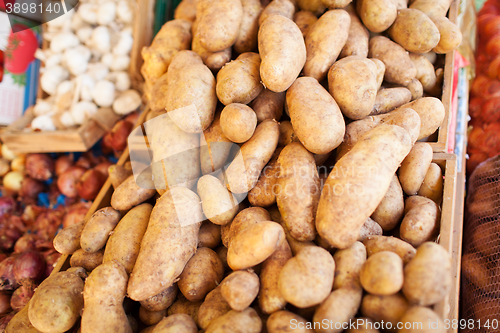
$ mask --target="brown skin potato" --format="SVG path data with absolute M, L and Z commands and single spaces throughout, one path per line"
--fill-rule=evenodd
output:
M 109 169 L 108 170 L 109 178 L 111 182 L 114 189 L 115 189 L 122 183 L 132 174 L 132 170 L 126 170 L 123 166 L 117 165 L 112 165 L 107 168 Z
M 182 273 L 179 277 L 178 284 L 179 289 L 188 301 L 195 302 L 203 300 L 207 294 L 217 286 L 221 281 L 223 279 L 224 271 L 223 263 L 215 252 L 209 248 L 201 247 L 187 263 Z M 203 279 L 199 278 L 203 275 Z
M 383 230 L 381 226 L 376 222 L 370 218 L 368 218 L 363 225 L 361 229 L 360 234 L 358 238 L 358 241 L 362 242 L 367 238 L 370 236 L 377 235 L 381 235 L 383 234 Z
M 116 261 L 121 263 L 125 268 L 128 274 L 132 271 L 139 252 L 141 242 L 148 225 L 150 215 L 153 207 L 149 204 L 145 203 L 131 209 L 120 221 L 107 241 L 104 253 L 103 262 Z
M 394 237 L 390 237 L 378 235 L 370 236 L 363 241 L 368 255 L 369 256 L 382 251 L 390 251 L 396 253 L 403 260 L 403 264 L 407 264 L 414 257 L 416 253 L 416 249 L 408 243 L 404 241 Z
M 306 48 L 303 36 L 299 28 L 292 20 L 280 15 L 273 15 L 264 21 L 259 30 L 258 39 L 259 51 L 262 60 L 260 70 L 261 79 L 266 88 L 275 92 L 282 92 L 288 89 L 299 75 L 306 61 Z
M 198 237 L 199 241 L 198 247 L 207 247 L 213 249 L 217 247 L 221 242 L 221 226 L 214 224 L 209 221 L 204 221 L 201 226 Z
M 140 251 L 128 284 L 128 296 L 134 300 L 142 301 L 163 291 L 165 287 L 174 283 L 191 257 L 195 254 L 198 243 L 198 234 L 203 215 L 199 197 L 189 190 L 181 187 L 176 187 L 165 193 L 156 203 L 151 214 L 149 224 L 141 243 Z
M 384 114 L 389 112 L 411 101 L 412 97 L 410 90 L 404 87 L 398 87 L 394 88 L 388 88 L 379 90 L 377 93 L 372 111 L 371 110 L 370 115 L 375 115 Z
M 234 144 L 224 135 L 220 122 L 220 112 L 217 112 L 213 122 L 203 133 L 200 137 L 200 158 L 202 175 L 208 174 L 220 169 L 223 167 L 230 153 L 231 148 Z
M 451 269 L 451 261 L 449 253 L 443 247 L 438 244 L 430 242 L 426 242 L 419 247 L 415 256 L 404 268 L 404 272 L 405 280 L 403 286 L 403 292 L 410 303 L 416 305 L 427 306 L 435 304 L 444 298 L 448 293 L 451 287 L 452 280 Z
M 378 322 L 382 321 L 391 323 L 392 327 L 396 328 L 397 324 L 405 313 L 409 306 L 408 302 L 401 293 L 397 293 L 397 294 L 385 296 L 379 296 L 368 294 L 366 294 L 363 298 L 360 311 L 363 316 L 368 317 Z M 391 330 L 395 333 L 396 329 Z
M 369 318 L 358 318 L 353 320 L 356 322 L 356 326 L 357 327 L 348 329 L 344 332 L 349 333 L 379 333 L 380 331 L 373 327 L 376 327 L 376 323 L 372 320 Z
M 154 311 L 150 311 L 141 306 L 139 309 L 139 317 L 142 323 L 143 323 L 149 326 L 154 325 L 155 325 L 161 321 L 166 315 L 167 311 L 166 310 Z
M 30 322 L 28 313 L 29 305 L 25 306 L 18 312 L 14 315 L 5 328 L 5 333 L 39 333 L 40 331 L 35 328 Z
M 316 217 L 316 227 L 320 236 L 326 239 L 331 246 L 342 249 L 349 247 L 355 242 L 359 235 L 360 229 L 366 220 L 376 208 L 387 192 L 394 174 L 402 161 L 410 151 L 412 144 L 410 136 L 404 129 L 398 126 L 381 124 L 363 136 L 353 148 L 337 162 L 329 176 L 321 194 Z M 362 206 L 353 211 L 344 209 L 359 202 L 364 202 Z M 343 174 L 341 170 L 351 170 L 348 175 Z M 354 191 L 357 188 L 363 188 L 362 193 Z
M 234 270 L 246 269 L 259 264 L 273 254 L 285 237 L 283 229 L 278 223 L 268 221 L 264 221 L 256 224 L 245 229 L 245 232 L 237 234 L 231 241 L 229 245 L 227 258 L 229 266 Z
M 82 281 L 86 276 L 85 271 L 81 268 L 74 268 L 67 271 L 60 272 L 53 274 L 39 285 L 29 303 L 19 314 L 19 318 L 14 317 L 12 326 L 9 322 L 8 332 L 24 332 L 14 330 L 17 320 L 21 319 L 25 316 L 30 318 L 27 322 L 34 326 L 37 330 L 41 330 L 45 332 L 64 332 L 70 329 L 79 318 L 84 305 L 84 300 L 82 294 L 84 287 L 84 282 Z
M 343 327 L 348 327 L 349 321 L 354 318 L 360 306 L 363 293 L 362 287 L 350 287 L 348 288 L 341 288 L 334 290 L 320 306 L 316 308 L 313 319 L 313 322 L 321 322 L 326 321 L 336 323 L 341 323 L 342 325 L 335 326 L 335 324 L 315 330 L 315 332 L 328 333 L 339 333 L 343 331 Z
M 272 314 L 269 317 L 266 324 L 268 333 L 293 333 L 291 332 L 300 333 L 314 333 L 314 330 L 305 327 L 312 324 L 297 314 L 287 311 L 277 311 Z
M 263 170 L 255 187 L 248 193 L 248 197 L 249 201 L 252 206 L 265 207 L 271 206 L 272 204 L 276 203 L 276 184 L 279 174 L 279 169 L 278 158 L 282 148 L 278 147 L 274 153 L 273 156 L 267 165 Z
M 259 0 L 242 0 L 243 14 L 242 21 L 239 33 L 237 38 L 233 47 L 236 52 L 241 54 L 245 52 L 249 52 L 254 51 L 257 47 L 257 39 L 259 24 L 259 17 L 263 9 L 261 4 Z
M 243 17 L 243 8 L 240 0 L 225 0 L 214 3 L 209 0 L 197 1 L 196 16 L 199 21 L 200 44 L 211 52 L 217 52 L 229 48 L 236 42 L 239 32 Z
M 399 179 L 403 189 L 407 195 L 416 195 L 422 184 L 426 175 L 433 158 L 433 149 L 428 143 L 418 142 L 413 146 L 411 151 L 402 163 L 399 172 Z
M 303 34 L 304 40 L 311 28 L 316 22 L 318 19 L 314 14 L 308 11 L 299 11 L 294 14 L 293 20 L 297 25 Z
M 278 121 L 281 117 L 283 112 L 285 97 L 285 92 L 277 93 L 267 89 L 263 89 L 259 95 L 254 99 L 250 105 L 256 114 L 258 123 L 260 123 L 267 119 L 273 119 Z
M 198 312 L 202 303 L 203 302 L 192 302 L 188 301 L 183 298 L 179 298 L 167 309 L 167 318 L 176 314 L 185 314 L 192 318 L 192 319 L 199 327 L 198 318 Z
M 388 30 L 389 36 L 396 42 L 410 52 L 421 53 L 425 53 L 431 51 L 440 42 L 440 32 L 434 23 L 427 15 L 420 11 L 415 9 L 402 9 L 398 11 L 398 15 L 394 23 Z
M 231 61 L 232 51 L 231 47 L 216 52 L 212 52 L 208 50 L 201 44 L 200 39 L 200 33 L 198 33 L 199 21 L 195 20 L 192 26 L 192 34 L 193 36 L 191 49 L 199 55 L 202 59 L 205 65 L 213 71 L 216 72 L 220 70 L 225 64 Z
M 322 1 L 323 0 L 298 0 L 296 1 L 300 9 L 304 11 L 309 11 L 318 16 L 319 16 L 324 12 L 326 8 Z
M 147 188 L 142 187 L 137 184 L 134 178 L 134 175 L 131 175 L 121 184 L 115 190 L 112 195 L 111 200 L 111 206 L 116 210 L 126 211 L 137 205 L 138 205 L 152 197 L 156 192 L 154 185 L 151 181 L 147 181 Z
M 276 184 L 277 186 L 276 201 L 283 220 L 291 234 L 297 241 L 310 241 L 314 240 L 316 236 L 315 223 L 315 218 L 317 206 L 320 194 L 320 188 L 319 177 L 313 155 L 308 151 L 299 143 L 291 143 L 282 150 L 278 159 L 279 169 L 279 177 Z
M 405 217 L 404 217 L 400 227 L 400 238 L 413 246 L 417 247 L 427 241 L 433 240 L 439 232 L 441 214 L 439 206 L 434 202 L 427 198 L 419 196 L 412 196 L 405 200 Z
M 198 193 L 202 201 L 201 203 L 205 216 L 213 223 L 219 225 L 230 223 L 238 211 L 238 201 L 217 178 L 210 175 L 205 175 L 200 178 L 197 185 Z
M 226 171 L 226 180 L 228 189 L 233 193 L 245 193 L 251 190 L 257 182 L 260 174 L 265 165 L 269 162 L 277 146 L 279 137 L 279 126 L 277 122 L 273 120 L 266 120 L 258 125 L 251 139 L 244 143 L 241 147 L 240 152 L 234 160 L 229 166 Z
M 294 131 L 293 127 L 290 121 L 281 121 L 280 124 L 280 137 L 278 143 L 278 147 L 283 147 L 293 142 L 300 142 L 299 138 L 297 136 Z
M 364 289 L 368 292 L 375 295 L 391 295 L 397 293 L 402 288 L 403 282 L 403 263 L 401 258 L 393 252 L 387 251 L 382 251 L 374 254 L 369 257 L 363 266 L 360 273 L 360 281 Z
M 85 221 L 80 222 L 72 225 L 60 231 L 55 237 L 53 243 L 54 247 L 59 253 L 64 254 L 72 254 L 82 247 L 80 245 L 80 240 L 81 234 L 85 226 Z
M 434 17 L 439 16 L 444 17 L 448 11 L 453 0 L 441 0 L 437 1 L 427 0 L 414 0 L 409 7 L 414 9 L 418 9 L 426 14 L 430 17 Z
M 378 87 L 377 76 L 378 72 L 374 63 L 369 59 L 363 58 L 356 56 L 349 56 L 338 61 L 329 69 L 328 78 L 329 90 L 345 116 L 353 120 L 362 119 L 369 115 L 373 109 L 377 94 Z
M 160 293 L 140 302 L 141 306 L 145 309 L 149 311 L 156 312 L 160 311 L 165 310 L 172 305 L 176 298 L 178 291 L 177 283 L 172 285 Z
M 410 53 L 410 58 L 414 64 L 417 69 L 417 73 L 416 78 L 420 81 L 425 92 L 433 96 L 439 97 L 442 92 L 442 86 L 443 82 L 437 78 L 435 71 L 434 66 L 425 56 L 420 54 Z
M 438 314 L 432 310 L 426 307 L 418 307 L 410 307 L 401 319 L 402 325 L 404 328 L 399 330 L 398 332 L 404 333 L 429 332 L 443 333 L 447 332 L 445 324 Z
M 81 323 L 81 333 L 89 333 L 99 331 L 107 331 L 132 333 L 132 330 L 122 305 L 124 299 L 127 291 L 127 283 L 128 277 L 124 268 L 121 264 L 114 262 L 109 262 L 101 265 L 92 272 L 86 280 L 83 295 L 85 306 L 82 316 Z
M 87 272 L 91 272 L 98 266 L 103 263 L 104 249 L 100 250 L 96 252 L 90 253 L 87 252 L 82 249 L 79 249 L 71 256 L 70 261 L 70 267 L 83 267 Z
M 210 325 L 205 332 L 208 333 L 230 333 L 237 332 L 256 333 L 260 333 L 262 328 L 262 321 L 256 311 L 252 308 L 248 308 L 240 312 L 238 311 L 232 310 L 221 316 L 213 320 Z
M 328 71 L 339 55 L 348 38 L 350 22 L 350 17 L 348 13 L 340 8 L 336 10 L 331 10 L 322 15 L 314 25 L 310 29 L 305 39 L 305 43 L 307 52 L 307 57 L 303 72 L 305 76 L 310 76 L 321 82 L 326 76 Z
M 211 322 L 215 319 L 223 315 L 231 310 L 231 307 L 222 295 L 221 287 L 220 285 L 209 293 L 208 293 L 204 301 L 201 305 L 198 312 L 198 316 L 199 326 L 203 329 L 207 329 Z
M 182 0 L 178 5 L 175 10 L 174 13 L 174 19 L 182 19 L 193 22 L 196 18 L 196 0 Z
M 224 135 L 233 142 L 238 143 L 242 143 L 248 141 L 254 133 L 257 123 L 257 118 L 255 113 L 251 108 L 246 105 L 237 103 L 228 104 L 222 111 L 221 116 L 221 125 Z
M 341 113 L 339 107 L 333 97 L 314 78 L 302 77 L 296 80 L 287 92 L 286 100 L 290 116 L 294 131 L 297 136 L 306 149 L 315 154 L 324 154 L 330 152 L 341 144 L 345 131 L 345 123 Z
M 444 107 L 442 103 L 439 99 L 432 97 L 424 97 L 411 102 L 404 105 L 399 108 L 410 108 L 416 111 L 419 115 L 421 119 L 421 124 L 420 133 L 418 137 L 418 140 L 425 138 L 429 136 L 435 132 L 441 126 L 445 116 L 445 112 Z
M 239 234 L 243 233 L 248 227 L 252 226 L 257 223 L 270 220 L 270 216 L 267 210 L 263 208 L 257 207 L 252 207 L 241 210 L 236 216 L 230 225 L 226 238 L 223 234 L 223 244 L 227 247 L 229 247 L 230 242 Z
M 372 32 L 377 33 L 382 32 L 386 30 L 393 24 L 397 17 L 397 6 L 395 1 L 385 0 L 362 0 L 357 2 L 357 12 L 365 26 Z
M 250 306 L 259 293 L 259 284 L 260 286 L 259 278 L 253 271 L 249 270 L 250 271 L 236 271 L 232 273 L 223 280 L 221 284 L 221 293 L 223 297 L 233 310 L 242 311 Z
M 414 101 L 422 97 L 423 97 L 423 88 L 422 84 L 418 79 L 414 78 L 405 86 L 408 90 L 410 90 L 412 96 L 411 101 Z
M 260 16 L 258 22 L 259 26 L 261 26 L 265 20 L 271 16 L 276 15 L 280 15 L 290 19 L 292 19 L 295 11 L 294 3 L 288 0 L 279 0 L 275 1 L 272 1 L 265 7 Z
M 443 176 L 441 168 L 435 163 L 431 163 L 420 188 L 417 193 L 419 196 L 423 196 L 428 198 L 439 204 L 442 202 L 443 194 Z
M 103 248 L 107 241 L 109 236 L 120 220 L 121 216 L 120 212 L 110 207 L 106 207 L 95 212 L 86 224 L 84 228 L 80 239 L 81 247 L 83 250 L 89 253 L 93 253 L 98 251 Z
M 333 256 L 335 263 L 335 277 L 333 287 L 334 291 L 340 288 L 356 288 L 360 289 L 361 287 L 359 280 L 359 276 L 361 269 L 366 261 L 367 255 L 367 251 L 362 242 L 356 242 L 350 247 L 343 250 L 337 250 Z
M 350 4 L 352 0 L 322 0 L 323 4 L 327 6 L 327 7 L 331 9 L 334 8 L 344 8 Z
M 378 206 L 376 210 L 372 213 L 371 218 L 375 221 L 381 226 L 384 231 L 389 231 L 395 228 L 400 222 L 404 215 L 404 200 L 403 191 L 400 184 L 398 177 L 394 175 L 389 188 L 384 197 Z
M 360 56 L 366 58 L 368 54 L 369 38 L 370 37 L 369 32 L 363 24 L 357 14 L 355 9 L 353 5 L 349 5 L 344 8 L 348 13 L 351 19 L 350 24 L 348 36 L 347 40 L 341 52 L 339 57 L 342 58 L 349 56 Z M 334 2 L 346 2 L 343 0 L 334 0 Z M 322 0 L 325 1 L 332 1 L 330 0 Z
M 175 314 L 162 319 L 155 327 L 152 333 L 175 333 L 179 332 L 186 333 L 197 333 L 198 331 L 196 324 L 191 317 L 185 314 L 179 313 L 180 314 Z
M 222 68 L 217 75 L 217 81 L 216 90 L 218 98 L 225 106 L 234 103 L 248 104 L 258 96 L 264 88 L 261 82 L 260 74 L 259 70 L 261 62 L 260 57 L 257 53 L 247 52 L 240 55 L 236 60 L 232 61 Z
M 330 253 L 322 248 L 318 247 L 307 247 L 302 250 L 294 257 L 288 260 L 282 269 L 279 277 L 278 286 L 283 297 L 290 303 L 300 308 L 305 308 L 320 304 L 326 299 L 331 292 L 334 278 L 335 263 Z
M 417 70 L 416 69 L 408 54 L 404 48 L 385 37 L 381 36 L 377 36 L 370 39 L 369 53 L 369 57 L 379 59 L 385 64 L 386 70 L 384 76 L 385 81 L 398 84 L 405 86 L 410 83 L 411 80 L 415 78 Z M 377 0 L 366 0 L 369 1 L 379 1 Z
M 162 76 L 158 78 L 152 88 L 151 93 L 150 107 L 152 111 L 157 112 L 161 114 L 165 112 L 166 100 L 166 93 L 168 89 L 168 77 L 166 71 Z M 149 120 L 151 119 L 146 119 Z

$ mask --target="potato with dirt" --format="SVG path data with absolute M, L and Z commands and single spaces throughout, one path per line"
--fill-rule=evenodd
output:
M 251 103 L 250 107 L 256 112 L 258 124 L 267 119 L 273 119 L 279 121 L 283 113 L 285 97 L 285 92 L 277 93 L 274 92 L 265 88 L 261 92 Z
M 204 333 L 231 333 L 235 332 L 256 333 L 260 333 L 262 329 L 262 321 L 256 311 L 252 308 L 247 308 L 242 311 L 238 311 L 232 310 L 221 316 L 213 320 Z
M 204 175 L 214 172 L 222 168 L 225 164 L 229 156 L 231 148 L 235 145 L 224 135 L 220 122 L 220 112 L 217 112 L 212 123 L 209 128 L 206 129 L 200 137 L 200 153 L 201 173 Z
M 205 216 L 213 223 L 219 225 L 224 225 L 231 222 L 238 212 L 238 200 L 217 178 L 210 175 L 205 175 L 200 178 L 197 185 L 198 193 L 202 201 L 201 203 Z
M 225 64 L 231 61 L 232 52 L 232 48 L 230 47 L 220 51 L 214 52 L 209 51 L 201 44 L 200 40 L 199 25 L 199 21 L 195 20 L 192 26 L 192 36 L 193 34 L 191 50 L 197 53 L 202 59 L 205 65 L 210 69 L 215 72 L 219 71 Z
M 257 183 L 253 189 L 249 191 L 248 195 L 248 199 L 251 205 L 261 207 L 267 207 L 273 205 L 276 201 L 276 184 L 278 179 L 279 173 L 280 168 L 279 167 L 278 158 L 283 148 L 278 147 L 274 153 L 271 159 L 262 172 Z
M 105 207 L 95 212 L 86 224 L 84 228 L 80 239 L 81 247 L 85 252 L 92 253 L 97 252 L 105 246 L 110 234 L 114 229 L 120 220 L 121 216 L 120 212 L 115 210 L 111 207 Z
M 156 192 L 155 187 L 151 179 L 144 178 L 143 181 L 138 185 L 134 176 L 135 175 L 131 175 L 121 184 L 115 190 L 112 195 L 111 200 L 111 205 L 115 210 L 119 210 L 124 211 L 129 210 L 133 207 L 142 203 L 152 197 Z
M 225 314 L 231 310 L 230 306 L 224 298 L 221 291 L 221 287 L 220 285 L 206 295 L 204 302 L 201 305 L 198 312 L 198 317 L 199 325 L 201 328 L 206 330 L 212 321 L 217 318 Z
M 179 332 L 186 333 L 197 333 L 198 329 L 195 323 L 192 318 L 185 314 L 175 314 L 164 318 L 156 325 L 154 329 L 151 333 L 175 333 Z
M 422 184 L 420 188 L 417 193 L 420 197 L 421 196 L 428 198 L 432 200 L 438 204 L 441 204 L 443 197 L 443 176 L 442 171 L 440 166 L 433 162 L 430 165 L 426 175 Z
M 433 240 L 438 235 L 439 231 L 441 215 L 440 207 L 433 200 L 420 196 L 413 196 L 406 199 L 405 204 L 405 215 L 400 227 L 400 238 L 413 246 L 418 247 L 425 242 Z
M 230 103 L 222 110 L 220 121 L 223 133 L 230 140 L 235 143 L 243 143 L 249 140 L 254 133 L 257 125 L 257 117 L 254 111 L 248 105 L 237 103 Z
M 242 0 L 241 3 L 242 3 L 243 15 L 239 33 L 237 38 L 233 47 L 236 52 L 240 54 L 253 51 L 257 48 L 257 38 L 259 26 L 259 17 L 263 9 L 260 0 Z
M 68 255 L 72 254 L 81 248 L 80 242 L 80 238 L 83 230 L 85 226 L 85 220 L 80 222 L 72 225 L 60 231 L 55 237 L 53 243 L 54 247 L 59 253 Z
M 87 252 L 82 249 L 80 249 L 71 255 L 70 262 L 70 267 L 82 267 L 88 272 L 90 272 L 103 263 L 104 248 L 96 252 L 90 253 Z
M 401 165 L 399 172 L 399 179 L 403 189 L 407 195 L 416 195 L 422 184 L 426 175 L 433 158 L 433 149 L 428 143 L 418 142 L 412 147 L 412 149 Z
M 315 24 L 318 19 L 314 14 L 308 11 L 299 11 L 294 14 L 293 20 L 297 25 L 301 31 L 303 35 L 304 39 L 305 39 L 312 26 Z
M 363 298 L 361 305 L 360 311 L 363 316 L 368 317 L 378 322 L 382 321 L 390 323 L 395 327 L 409 307 L 409 304 L 405 297 L 400 293 L 386 296 L 381 296 L 366 294 Z
M 404 194 L 397 175 L 394 175 L 389 188 L 384 197 L 370 217 L 375 221 L 381 226 L 384 231 L 389 231 L 395 228 L 399 223 L 402 219 L 404 215 Z
M 260 285 L 259 278 L 253 271 L 249 270 L 247 271 L 244 270 L 240 271 L 236 271 L 227 276 L 221 283 L 221 292 L 223 297 L 233 310 L 242 311 L 250 306 L 259 293 L 259 287 Z
M 403 282 L 403 261 L 396 253 L 389 251 L 383 251 L 370 255 L 360 271 L 360 282 L 364 289 L 371 294 L 384 296 L 385 295 L 392 295 L 398 292 L 402 288 Z
M 359 278 L 360 272 L 367 258 L 367 251 L 363 243 L 357 241 L 349 248 L 341 250 L 337 250 L 333 256 L 335 263 L 335 277 L 333 287 L 334 290 L 341 288 L 356 288 L 360 289 L 361 287 Z
M 410 102 L 412 99 L 412 95 L 410 90 L 404 87 L 397 87 L 393 88 L 388 88 L 380 89 L 377 93 L 373 107 L 372 112 L 371 110 L 370 115 L 376 115 L 385 114 L 405 104 Z
M 291 332 L 302 333 L 314 333 L 314 331 L 305 327 L 310 324 L 307 320 L 300 316 L 292 312 L 284 310 L 275 312 L 268 318 L 266 325 L 268 333 L 287 333 Z
M 145 300 L 140 302 L 141 306 L 145 309 L 152 312 L 156 312 L 168 309 L 172 305 L 176 298 L 178 293 L 178 289 L 177 284 L 173 284 L 173 285 L 165 289 L 165 290 L 158 294 L 148 298 Z
M 433 16 L 431 18 L 434 23 L 439 31 L 440 35 L 439 43 L 434 47 L 432 51 L 439 54 L 445 54 L 450 52 L 458 48 L 462 41 L 462 34 L 460 30 L 459 26 L 452 22 L 446 17 L 442 16 Z
M 265 20 L 266 20 L 271 16 L 276 15 L 280 15 L 290 19 L 292 19 L 295 12 L 295 7 L 292 1 L 286 0 L 274 0 L 269 3 L 263 10 L 259 18 L 259 26 L 261 26 Z
M 416 253 L 416 249 L 408 243 L 398 238 L 379 235 L 370 236 L 363 241 L 363 243 L 366 247 L 367 254 L 370 256 L 376 253 L 384 251 L 390 251 L 396 253 L 403 260 L 403 264 L 407 264 L 414 257 Z
M 373 33 L 379 33 L 385 31 L 393 24 L 397 17 L 398 13 L 396 1 L 384 0 L 361 0 L 356 3 L 357 12 L 365 26 Z
M 344 8 L 348 13 L 351 19 L 350 24 L 348 36 L 347 40 L 341 52 L 339 57 L 342 58 L 349 56 L 360 56 L 366 58 L 368 55 L 369 38 L 370 36 L 368 29 L 364 26 L 359 17 L 353 5 L 349 4 L 348 6 Z M 344 0 L 332 0 L 335 2 L 340 2 Z M 330 0 L 323 0 L 326 1 L 332 1 Z

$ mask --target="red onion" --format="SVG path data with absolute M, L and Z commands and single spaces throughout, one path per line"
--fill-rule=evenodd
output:
M 0 319 L 0 333 L 4 333 L 7 326 L 7 325 L 14 316 L 14 314 L 9 314 L 1 318 Z
M 0 250 L 9 251 L 14 245 L 17 240 L 22 236 L 22 232 L 15 226 L 15 219 L 7 219 L 7 223 L 0 226 Z
M 30 251 L 35 251 L 36 249 L 36 243 L 38 239 L 34 234 L 26 234 L 17 240 L 17 241 L 14 246 L 14 252 L 17 253 L 22 253 Z
M 69 207 L 68 206 L 67 212 L 64 217 L 63 220 L 63 228 L 65 228 L 77 223 L 78 223 L 82 220 L 83 220 L 91 205 L 91 203 L 89 202 L 83 202 L 81 201 Z
M 17 288 L 18 284 L 14 274 L 14 263 L 16 258 L 14 255 L 3 260 L 0 264 L 0 290 L 14 290 Z
M 55 171 L 57 176 L 59 176 L 64 173 L 67 169 L 73 165 L 73 158 L 69 155 L 62 155 L 56 160 L 55 167 Z
M 17 281 L 23 285 L 26 280 L 31 280 L 36 282 L 43 278 L 45 272 L 45 268 L 46 264 L 44 259 L 39 253 L 35 252 L 27 252 L 20 255 L 15 259 L 13 271 L 14 271 L 14 275 Z
M 102 162 L 96 165 L 95 170 L 101 173 L 107 178 L 109 176 L 108 167 L 114 164 L 109 161 L 104 161 L 106 162 Z
M 43 213 L 38 216 L 35 222 L 34 230 L 36 235 L 40 238 L 46 240 L 46 241 L 53 240 L 58 229 L 61 224 L 64 213 L 64 209 L 60 206 L 59 208 L 55 209 L 50 209 Z
M 11 307 L 10 303 L 11 297 L 11 293 L 9 292 L 0 292 L 0 315 L 3 315 L 12 311 Z
M 81 156 L 77 161 L 75 165 L 76 166 L 81 167 L 85 169 L 87 169 L 91 168 L 92 164 L 89 158 L 85 156 Z
M 2 216 L 5 214 L 9 213 L 9 214 L 13 212 L 16 206 L 16 204 L 15 200 L 11 197 L 0 197 L 0 216 Z
M 34 179 L 29 177 L 25 177 L 22 182 L 21 184 L 21 188 L 19 192 L 19 196 L 23 198 L 37 198 L 38 194 L 42 192 L 44 189 L 44 184 Z
M 76 185 L 80 177 L 85 173 L 86 169 L 78 166 L 72 166 L 57 179 L 57 185 L 62 194 L 70 198 L 78 196 Z
M 61 256 L 61 254 L 54 250 L 50 251 L 47 251 L 47 252 L 44 256 L 46 263 L 45 278 L 47 278 L 52 272 L 56 263 Z
M 80 197 L 86 200 L 94 200 L 104 184 L 106 180 L 106 176 L 99 172 L 94 169 L 90 169 L 85 172 L 79 180 L 76 186 L 78 193 Z
M 32 281 L 27 280 L 22 286 L 15 290 L 13 294 L 12 295 L 10 302 L 11 308 L 16 311 L 20 311 L 30 300 L 33 296 L 36 285 L 34 285 Z
M 36 219 L 38 215 L 46 210 L 46 208 L 37 206 L 35 205 L 29 205 L 27 206 L 26 206 L 23 213 L 21 217 L 24 223 L 30 224 L 33 223 Z
M 29 176 L 35 179 L 44 181 L 49 179 L 53 176 L 54 172 L 54 163 L 52 159 L 48 155 L 44 154 L 31 154 L 26 157 L 26 171 Z

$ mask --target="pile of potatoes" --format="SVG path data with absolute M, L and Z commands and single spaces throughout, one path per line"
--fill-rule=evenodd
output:
M 81 333 L 106 332 L 268 333 L 299 332 L 446 332 L 442 319 L 431 308 L 446 297 L 451 287 L 451 258 L 436 241 L 440 229 L 443 176 L 441 168 L 433 162 L 433 148 L 426 142 L 442 124 L 446 112 L 440 99 L 443 76 L 439 55 L 458 47 L 462 35 L 446 17 L 450 0 L 415 0 L 409 5 L 403 0 L 358 0 L 353 3 L 343 0 L 275 0 L 269 3 L 256 0 L 183 0 L 177 9 L 174 20 L 166 23 L 149 47 L 143 49 L 145 94 L 150 101 L 148 140 L 154 163 L 137 179 L 116 167 L 112 177 L 114 189 L 110 207 L 101 208 L 89 219 L 59 232 L 53 246 L 61 253 L 71 255 L 71 269 L 53 275 L 38 288 L 26 311 L 11 320 L 42 332 L 64 332 L 70 327 L 80 325 Z M 416 321 L 423 325 L 421 330 L 403 328 Z M 364 324 L 352 329 L 348 323 L 362 319 Z M 386 326 L 381 331 L 368 326 L 384 322 Z M 438 323 L 438 329 L 428 327 L 429 322 Z

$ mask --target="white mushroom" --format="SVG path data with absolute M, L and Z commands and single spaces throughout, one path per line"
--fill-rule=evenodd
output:
M 54 36 L 54 37 L 50 43 L 50 48 L 53 52 L 58 53 L 62 52 L 66 49 L 71 48 L 76 46 L 80 43 L 78 37 L 74 34 L 70 32 L 61 32 Z
M 73 118 L 73 117 L 70 111 L 66 111 L 62 113 L 59 118 L 60 123 L 66 127 L 71 127 L 77 125 L 77 124 Z
M 113 104 L 113 108 L 114 112 L 120 115 L 125 115 L 130 113 L 137 109 L 141 104 L 141 95 L 136 91 L 131 89 L 125 91 L 117 97 Z
M 103 55 L 101 59 L 101 62 L 107 66 L 110 67 L 112 66 L 114 61 L 114 57 L 113 54 L 109 53 L 107 53 Z
M 83 73 L 87 71 L 88 65 L 89 59 L 90 61 L 91 54 L 90 50 L 86 47 L 82 45 L 80 45 L 71 49 L 67 49 L 64 53 L 64 58 L 66 65 L 69 70 L 71 74 L 75 75 L 75 76 Z
M 100 62 L 96 63 L 91 63 L 88 65 L 88 69 L 86 73 L 87 74 L 95 81 L 99 81 L 103 79 L 107 76 L 109 72 L 109 68 L 104 64 Z
M 120 71 L 127 70 L 130 64 L 130 57 L 127 55 L 117 55 L 119 56 L 114 56 L 114 60 L 112 66 L 109 68 L 113 71 Z
M 74 11 L 71 11 L 67 13 L 54 18 L 48 21 L 47 22 L 47 26 L 49 29 L 53 29 L 60 30 L 62 29 L 66 21 L 71 21 L 74 15 Z
M 55 126 L 51 116 L 49 115 L 42 115 L 33 119 L 31 125 L 32 129 L 38 129 L 44 131 L 54 131 L 56 130 L 56 126 Z
M 58 86 L 56 90 L 56 96 L 60 96 L 74 89 L 74 82 L 69 80 L 64 80 L 66 81 L 62 81 Z
M 131 84 L 130 77 L 128 73 L 124 71 L 118 71 L 116 72 L 111 72 L 107 77 L 107 79 L 115 84 L 115 87 L 117 91 L 124 91 L 130 88 Z
M 128 1 L 124 0 L 122 0 L 118 2 L 117 7 L 117 14 L 119 21 L 123 22 L 124 23 L 128 23 L 132 22 L 133 17 L 133 13 L 132 10 L 129 5 Z
M 130 31 L 122 31 L 121 30 L 119 39 L 117 44 L 114 46 L 112 51 L 114 55 L 128 55 L 130 52 L 132 48 L 133 44 L 133 37 Z
M 39 116 L 53 112 L 53 108 L 54 106 L 51 100 L 47 99 L 44 100 L 40 99 L 38 99 L 33 109 L 33 112 L 35 116 Z
M 97 112 L 98 107 L 94 103 L 86 101 L 82 101 L 78 103 L 77 103 L 72 107 L 70 111 L 73 118 L 76 124 L 83 124 L 84 121 Z
M 94 101 L 98 106 L 103 107 L 110 107 L 113 103 L 115 96 L 115 87 L 113 83 L 106 80 L 102 80 L 97 82 L 93 89 L 92 94 Z
M 77 31 L 88 24 L 83 20 L 79 9 L 72 17 L 71 22 L 71 28 L 73 31 Z M 73 11 L 70 12 L 74 12 L 74 9 Z
M 80 80 L 81 84 L 80 96 L 81 100 L 86 101 L 92 101 L 93 99 L 92 95 L 92 91 L 95 85 L 95 81 L 94 80 L 90 75 L 86 74 L 81 74 L 83 75 L 79 75 L 77 79 Z
M 48 56 L 48 57 L 45 62 L 45 66 L 48 67 L 50 67 L 55 66 L 61 64 L 62 58 L 62 54 L 60 53 L 55 53 Z
M 76 34 L 79 39 L 81 43 L 85 43 L 86 44 L 90 39 L 92 35 L 93 29 L 91 26 L 87 25 L 86 25 L 76 30 Z
M 106 53 L 110 51 L 110 33 L 107 27 L 105 26 L 98 26 L 93 30 L 91 38 L 91 44 L 93 48 L 102 53 Z
M 100 25 L 107 25 L 115 20 L 116 14 L 116 4 L 112 1 L 107 1 L 100 4 L 99 3 L 99 8 L 97 14 L 97 23 Z
M 90 24 L 96 24 L 97 22 L 97 16 L 98 6 L 95 4 L 87 3 L 83 3 L 79 6 L 78 10 L 80 17 L 81 15 L 82 20 Z
M 68 78 L 69 74 L 67 70 L 57 64 L 56 66 L 46 68 L 40 78 L 40 83 L 43 90 L 50 95 L 52 95 L 56 93 L 57 88 L 60 83 Z

